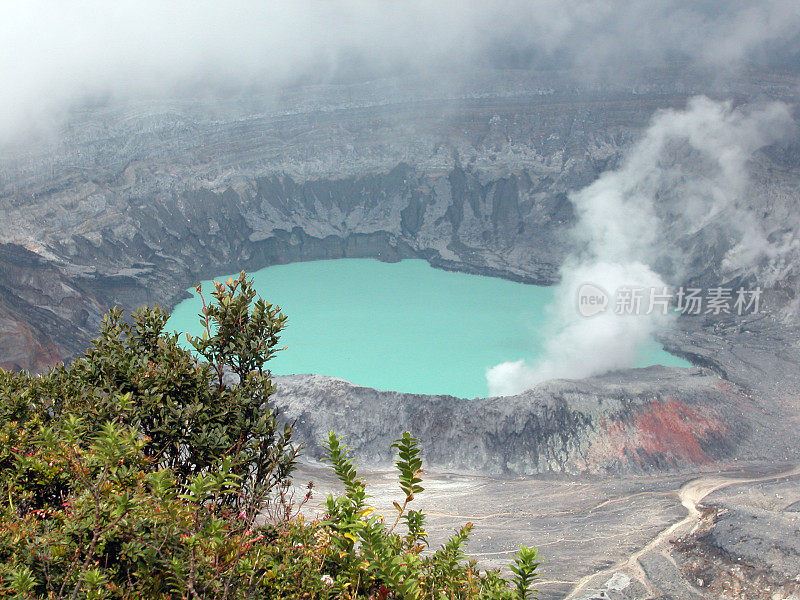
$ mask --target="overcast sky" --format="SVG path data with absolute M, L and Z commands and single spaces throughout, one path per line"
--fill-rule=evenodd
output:
M 39 122 L 57 121 L 66 107 L 99 97 L 117 99 L 180 94 L 256 87 L 267 91 L 298 82 L 380 77 L 400 73 L 452 73 L 466 77 L 476 67 L 570 70 L 580 80 L 591 81 L 634 74 L 643 67 L 657 67 L 677 58 L 717 76 L 730 76 L 747 64 L 781 63 L 796 66 L 800 56 L 800 1 L 648 1 L 626 2 L 553 0 L 493 2 L 483 0 L 303 1 L 105 0 L 0 0 L 0 140 Z

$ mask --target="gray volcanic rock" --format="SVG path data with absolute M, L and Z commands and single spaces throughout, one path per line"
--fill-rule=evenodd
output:
M 758 562 L 790 579 L 800 576 L 800 513 L 793 511 L 785 511 L 781 512 L 752 507 L 728 507 L 719 512 L 715 524 L 709 533 L 709 542 L 730 555 L 741 557 L 749 562 Z
M 728 458 L 748 437 L 747 415 L 758 408 L 736 390 L 706 370 L 651 367 L 577 381 L 550 381 L 518 396 L 468 400 L 451 397 L 384 392 L 353 385 L 343 380 L 320 376 L 289 376 L 276 378 L 277 390 L 273 400 L 285 420 L 294 422 L 294 438 L 304 444 L 306 455 L 319 458 L 323 453 L 320 443 L 330 430 L 344 436 L 357 451 L 358 458 L 372 467 L 390 465 L 392 457 L 389 445 L 407 429 L 420 439 L 429 465 L 440 470 L 489 475 L 514 476 L 547 473 L 633 473 L 700 467 Z
M 733 486 L 712 493 L 704 504 L 702 519 L 692 532 L 675 541 L 675 559 L 686 577 L 710 597 L 752 598 L 770 600 L 774 598 L 796 598 L 800 592 L 800 489 L 795 468 L 794 475 L 761 482 L 750 482 L 745 485 Z
M 115 303 L 129 309 L 156 302 L 171 308 L 197 280 L 294 261 L 345 257 L 424 258 L 437 267 L 544 284 L 557 282 L 559 266 L 573 249 L 571 195 L 612 167 L 658 109 L 683 107 L 690 96 L 700 93 L 738 99 L 797 99 L 797 76 L 791 72 L 752 74 L 723 89 L 678 72 L 656 74 L 648 82 L 581 89 L 560 74 L 476 73 L 473 84 L 447 89 L 424 82 L 392 81 L 350 87 L 344 84 L 287 93 L 282 99 L 256 97 L 103 107 L 76 112 L 59 138 L 0 153 L 0 212 L 6 217 L 0 240 L 0 366 L 38 370 L 78 354 L 98 328 L 103 313 Z M 771 262 L 726 271 L 721 263 L 736 237 L 713 220 L 687 230 L 670 230 L 670 206 L 659 207 L 667 234 L 686 259 L 684 279 L 702 287 L 724 284 L 762 284 L 771 318 L 747 323 L 733 318 L 704 318 L 682 323 L 666 342 L 669 348 L 733 381 L 732 394 L 749 393 L 740 416 L 733 415 L 719 384 L 668 371 L 658 377 L 630 371 L 617 386 L 613 377 L 558 384 L 513 399 L 473 401 L 414 399 L 365 390 L 336 393 L 342 402 L 369 404 L 361 396 L 398 407 L 398 416 L 386 423 L 364 420 L 359 442 L 377 459 L 394 430 L 416 424 L 409 407 L 418 406 L 431 442 L 455 409 L 464 425 L 446 432 L 452 451 L 441 445 L 433 452 L 445 466 L 502 473 L 628 471 L 696 464 L 728 456 L 732 431 L 742 433 L 743 421 L 760 435 L 738 440 L 752 456 L 767 456 L 750 441 L 773 429 L 781 454 L 797 452 L 791 429 L 798 401 L 796 317 L 800 295 L 797 194 L 800 177 L 800 144 L 790 143 L 758 152 L 753 161 L 752 193 L 744 201 L 765 235 L 781 249 Z M 688 432 L 689 455 L 648 444 L 647 423 L 670 428 L 673 419 L 692 419 L 692 413 L 664 413 L 648 409 L 648 393 L 662 409 L 673 395 L 698 413 L 707 430 Z M 516 458 L 510 448 L 519 435 L 532 443 Z M 370 438 L 367 425 L 383 433 Z

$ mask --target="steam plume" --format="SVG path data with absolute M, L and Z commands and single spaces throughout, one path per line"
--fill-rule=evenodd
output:
M 674 317 L 657 310 L 650 314 L 619 315 L 610 310 L 589 318 L 581 317 L 577 309 L 578 288 L 585 283 L 595 284 L 611 294 L 620 287 L 658 289 L 681 280 L 683 272 L 665 267 L 657 270 L 654 265 L 682 264 L 679 247 L 664 240 L 691 234 L 722 218 L 731 230 L 739 232 L 739 244 L 733 249 L 748 248 L 748 252 L 736 252 L 738 259 L 756 260 L 770 246 L 755 222 L 738 203 L 748 184 L 747 163 L 756 150 L 779 139 L 791 128 L 792 120 L 787 106 L 777 102 L 754 109 L 734 109 L 730 103 L 715 102 L 701 96 L 691 100 L 685 110 L 657 112 L 640 141 L 633 146 L 618 169 L 603 174 L 597 181 L 570 197 L 579 218 L 575 233 L 584 250 L 564 264 L 556 299 L 555 322 L 547 338 L 543 358 L 530 366 L 523 361 L 501 363 L 486 372 L 491 395 L 512 395 L 550 378 L 581 378 L 634 365 L 643 345 L 673 322 Z M 668 228 L 678 235 L 661 235 Z

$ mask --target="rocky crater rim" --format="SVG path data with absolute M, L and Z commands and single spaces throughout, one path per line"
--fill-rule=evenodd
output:
M 344 380 L 316 375 L 276 377 L 277 391 L 273 399 L 283 418 L 294 423 L 297 439 L 303 443 L 309 458 L 320 458 L 324 453 L 320 442 L 331 429 L 347 436 L 363 463 L 377 469 L 392 465 L 388 445 L 407 427 L 422 440 L 430 466 L 457 473 L 507 477 L 568 474 L 600 475 L 692 471 L 718 467 L 722 462 L 734 459 L 746 446 L 752 430 L 748 419 L 757 407 L 740 392 L 703 368 L 676 369 L 648 367 L 579 380 L 551 380 L 516 396 L 471 399 L 378 391 L 350 384 Z
M 7 217 L 0 252 L 0 366 L 37 371 L 81 353 L 97 331 L 102 315 L 115 304 L 131 309 L 147 303 L 173 307 L 192 284 L 218 275 L 293 262 L 332 258 L 425 259 L 434 267 L 552 286 L 561 266 L 574 249 L 569 235 L 577 219 L 569 196 L 619 166 L 621 158 L 659 109 L 683 109 L 689 97 L 709 90 L 665 82 L 656 86 L 594 94 L 569 93 L 481 96 L 443 108 L 441 102 L 343 107 L 335 111 L 255 111 L 265 116 L 242 119 L 253 107 L 130 115 L 121 120 L 111 113 L 86 114 L 63 145 L 0 160 L 0 206 Z M 753 216 L 769 242 L 786 249 L 775 263 L 750 265 L 730 273 L 722 265 L 735 240 L 722 222 L 705 222 L 688 230 L 673 219 L 676 207 L 658 205 L 664 219 L 663 237 L 674 243 L 687 280 L 699 286 L 768 281 L 771 314 L 759 321 L 730 318 L 681 319 L 662 341 L 668 350 L 714 371 L 699 396 L 709 401 L 702 409 L 690 403 L 698 380 L 686 380 L 682 369 L 661 370 L 660 382 L 645 378 L 645 369 L 610 375 L 633 385 L 638 381 L 664 393 L 656 405 L 646 399 L 624 419 L 598 420 L 568 403 L 555 417 L 530 414 L 524 403 L 550 405 L 560 390 L 540 385 L 533 395 L 483 401 L 517 406 L 531 425 L 492 433 L 484 417 L 464 415 L 475 431 L 461 433 L 478 444 L 477 456 L 488 456 L 492 435 L 542 448 L 516 464 L 509 450 L 491 468 L 510 473 L 603 469 L 610 464 L 621 470 L 718 460 L 790 453 L 797 435 L 783 435 L 799 405 L 797 312 L 800 305 L 800 262 L 795 239 L 800 223 L 795 203 L 800 165 L 800 145 L 797 141 L 753 155 L 751 184 L 739 207 Z M 778 86 L 755 79 L 743 80 L 735 97 L 745 102 L 765 96 L 797 102 L 796 79 L 781 79 Z M 672 443 L 688 434 L 692 455 L 648 445 L 659 422 L 673 432 Z M 600 378 L 571 383 L 577 393 L 605 406 L 612 380 Z M 727 407 L 760 402 L 761 412 L 743 408 L 748 429 L 740 428 L 733 412 L 712 413 L 716 402 Z M 350 387 L 351 398 L 392 399 L 381 391 Z M 679 385 L 685 405 L 669 403 L 663 381 Z M 693 412 L 701 430 L 681 431 L 679 416 Z M 564 435 L 551 436 L 553 418 L 563 419 Z M 731 451 L 725 442 L 737 435 L 744 449 Z M 592 452 L 588 430 L 604 432 Z M 447 423 L 454 416 L 444 412 L 436 417 Z M 451 398 L 454 407 L 473 403 Z

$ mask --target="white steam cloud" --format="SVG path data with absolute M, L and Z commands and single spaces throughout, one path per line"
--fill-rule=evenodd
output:
M 223 2 L 216 0 L 26 0 L 22 2 L 0 1 L 0 141 L 63 123 L 68 109 L 93 101 L 117 101 L 165 95 L 212 95 L 225 91 L 275 90 L 299 83 L 375 78 L 396 74 L 445 74 L 467 78 L 476 67 L 566 71 L 583 83 L 604 82 L 648 68 L 669 65 L 706 70 L 717 74 L 760 61 L 796 68 L 795 41 L 800 33 L 800 4 L 793 0 L 728 0 L 724 2 L 643 0 L 633 3 L 604 0 L 508 0 L 500 3 L 477 0 L 401 0 L 393 3 L 368 0 L 235 0 Z
M 613 295 L 619 287 L 663 290 L 669 283 L 652 267 L 670 258 L 681 265 L 678 247 L 665 241 L 700 231 L 711 222 L 723 220 L 740 234 L 739 244 L 732 249 L 738 260 L 755 260 L 770 247 L 754 219 L 739 205 L 748 183 L 747 164 L 755 150 L 781 139 L 793 126 L 788 106 L 776 102 L 752 110 L 734 109 L 730 103 L 715 102 L 703 97 L 692 98 L 685 110 L 658 112 L 640 141 L 633 146 L 618 169 L 608 172 L 570 198 L 579 217 L 575 233 L 586 250 L 565 263 L 557 292 L 556 321 L 545 344 L 543 357 L 533 365 L 521 361 L 498 364 L 486 373 L 491 395 L 513 395 L 551 378 L 580 378 L 634 365 L 643 346 L 672 323 L 673 318 L 656 309 L 651 314 L 617 315 L 611 309 L 589 318 L 578 314 L 577 296 L 580 285 L 591 283 Z M 680 272 L 671 274 L 678 281 Z

